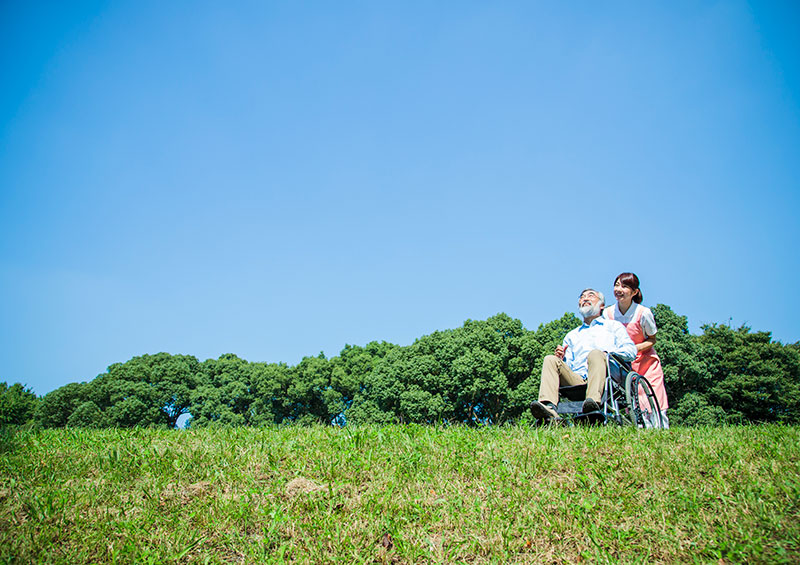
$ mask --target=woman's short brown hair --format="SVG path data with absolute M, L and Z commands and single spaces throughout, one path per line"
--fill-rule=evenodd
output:
M 615 282 L 619 281 L 621 285 L 626 286 L 635 292 L 632 297 L 632 299 L 635 303 L 639 304 L 643 301 L 642 293 L 640 289 L 640 282 L 638 277 L 634 273 L 628 272 L 624 272 L 616 277 Z

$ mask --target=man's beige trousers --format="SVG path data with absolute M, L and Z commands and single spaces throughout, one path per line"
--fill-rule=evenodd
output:
M 539 397 L 540 402 L 548 401 L 557 406 L 559 397 L 558 390 L 560 385 L 574 386 L 587 383 L 587 393 L 586 398 L 591 398 L 599 404 L 601 400 L 606 374 L 606 357 L 604 351 L 594 350 L 589 353 L 587 361 L 588 369 L 588 380 L 586 381 L 579 375 L 575 373 L 560 359 L 554 355 L 549 355 L 545 357 L 542 369 Z

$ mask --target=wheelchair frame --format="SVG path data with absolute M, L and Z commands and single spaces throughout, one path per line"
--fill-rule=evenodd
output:
M 659 405 L 652 386 L 646 378 L 632 370 L 630 364 L 615 354 L 606 353 L 606 380 L 600 405 L 600 410 L 589 413 L 582 413 L 582 407 L 586 394 L 587 384 L 559 387 L 559 403 L 557 411 L 560 415 L 570 417 L 576 423 L 632 425 L 642 428 L 663 428 L 664 424 Z

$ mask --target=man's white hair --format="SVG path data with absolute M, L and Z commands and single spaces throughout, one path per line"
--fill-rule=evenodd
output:
M 604 294 L 601 292 L 592 288 L 586 288 L 580 293 L 579 298 L 585 293 L 588 291 L 590 291 L 596 294 L 601 304 L 605 305 L 605 301 Z

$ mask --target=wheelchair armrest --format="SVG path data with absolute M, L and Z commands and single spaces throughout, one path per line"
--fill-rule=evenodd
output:
M 626 371 L 631 371 L 632 369 L 630 362 L 624 359 L 615 353 L 608 353 L 610 359 L 617 363 L 620 368 Z

